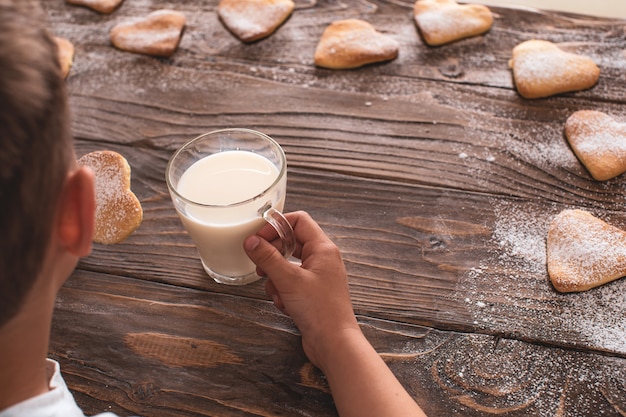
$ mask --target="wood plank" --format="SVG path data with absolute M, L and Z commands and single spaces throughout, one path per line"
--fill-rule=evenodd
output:
M 61 291 L 54 319 L 53 332 L 64 335 L 53 339 L 50 352 L 60 361 L 66 377 L 86 413 L 114 411 L 123 415 L 180 416 L 303 415 L 332 416 L 336 414 L 326 383 L 321 374 L 308 363 L 300 346 L 297 329 L 268 302 L 224 295 L 96 273 L 77 272 Z M 575 415 L 579 416 L 618 415 L 625 405 L 623 394 L 626 371 L 617 358 L 545 347 L 497 337 L 440 331 L 414 325 L 364 317 L 358 317 L 365 333 L 400 380 L 430 415 L 475 416 L 507 413 L 512 416 L 545 415 Z

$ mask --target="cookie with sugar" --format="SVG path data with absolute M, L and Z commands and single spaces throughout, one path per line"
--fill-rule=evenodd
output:
M 414 5 L 413 16 L 423 38 L 428 45 L 437 46 L 453 42 L 465 38 L 477 36 L 487 32 L 493 26 L 493 16 L 489 8 L 483 5 L 475 4 L 459 4 L 454 0 L 417 0 Z
M 237 37 L 244 42 L 253 42 L 267 37 L 276 31 L 278 27 L 282 25 L 291 14 L 296 4 L 291 0 L 221 0 L 217 7 L 217 13 L 224 25 Z
M 61 68 L 62 76 L 65 80 L 69 74 L 73 61 L 75 50 L 74 46 L 72 42 L 65 38 L 59 37 L 54 37 L 58 50 L 58 58 Z
M 171 56 L 176 50 L 182 37 L 183 30 L 186 23 L 186 19 L 184 14 L 180 12 L 168 9 L 162 9 L 153 12 L 144 17 L 137 20 L 121 22 L 114 26 L 110 32 L 110 39 L 113 45 L 120 50 L 154 56 L 165 57 Z
M 548 97 L 557 94 L 588 89 L 596 84 L 600 75 L 600 69 L 591 58 L 564 51 L 552 42 L 540 40 L 531 40 L 520 43 L 512 49 L 512 58 L 509 63 L 517 90 L 522 97 L 529 99 Z
M 620 123 L 607 114 L 599 111 L 582 110 L 574 113 L 567 119 L 564 130 L 571 147 L 578 158 L 595 180 L 605 181 L 620 175 L 626 171 L 626 123 Z
M 314 61 L 317 66 L 332 69 L 348 69 L 360 67 L 368 64 L 392 60 L 397 57 L 399 50 L 399 43 L 393 38 L 378 31 L 368 22 L 356 19 L 348 19 L 333 22 L 324 31 L 315 51 Z
M 130 178 L 131 172 L 129 164 L 123 156 L 116 152 L 108 150 L 90 152 L 78 159 L 78 166 L 89 166 L 95 175 L 95 189 L 96 203 L 94 241 L 103 244 L 114 244 L 122 242 L 141 225 L 143 218 L 143 211 L 142 206 L 130 187 Z
M 547 233 L 547 264 L 549 277 L 555 289 L 561 292 L 576 292 L 585 291 L 613 281 L 626 275 L 626 232 L 613 226 L 585 211 L 577 209 L 572 210 L 568 209 L 561 212 L 552 220 Z
M 112 12 L 119 7 L 123 0 L 66 0 L 66 3 L 74 5 L 84 6 L 104 14 L 108 14 Z

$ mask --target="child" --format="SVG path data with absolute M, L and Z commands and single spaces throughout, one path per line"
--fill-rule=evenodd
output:
M 41 13 L 31 0 L 0 0 L 0 229 L 3 235 L 0 244 L 0 416 L 84 417 L 62 379 L 57 362 L 47 359 L 51 320 L 57 293 L 72 272 L 80 257 L 90 254 L 94 225 L 94 179 L 90 169 L 76 166 L 70 130 L 65 88 L 54 42 L 43 26 Z M 305 212 L 287 214 L 298 239 L 296 255 L 302 259 L 302 266 L 293 265 L 284 259 L 269 241 L 274 239 L 268 227 L 246 240 L 244 246 L 260 273 L 268 277 L 266 289 L 279 309 L 291 316 L 301 331 L 304 349 L 310 360 L 326 373 L 340 416 L 423 416 L 422 411 L 399 383 L 360 331 L 351 307 L 346 273 L 338 249 Z M 114 417 L 110 412 L 99 417 Z
M 65 88 L 54 42 L 43 26 L 41 9 L 32 0 L 0 0 L 0 230 L 2 234 L 0 242 L 0 399 L 0 416 L 82 416 L 58 373 L 58 364 L 46 360 L 52 313 L 56 294 L 75 267 L 79 257 L 88 255 L 91 248 L 95 211 L 93 174 L 87 169 L 77 169 L 72 143 Z

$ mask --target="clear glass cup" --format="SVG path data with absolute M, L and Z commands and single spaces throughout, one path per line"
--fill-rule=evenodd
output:
M 234 285 L 245 285 L 261 278 L 256 274 L 256 267 L 247 256 L 243 248 L 244 238 L 257 232 L 268 222 L 275 228 L 282 242 L 281 251 L 284 257 L 288 258 L 292 255 L 295 245 L 295 236 L 291 226 L 282 214 L 286 195 L 287 167 L 285 153 L 277 142 L 265 134 L 249 129 L 233 128 L 209 132 L 191 140 L 174 153 L 166 168 L 166 180 L 171 197 L 180 219 L 197 247 L 204 270 L 218 283 Z

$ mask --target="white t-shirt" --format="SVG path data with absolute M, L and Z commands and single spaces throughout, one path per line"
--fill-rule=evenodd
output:
M 56 361 L 48 359 L 46 365 L 49 378 L 49 383 L 50 391 L 22 402 L 14 405 L 4 410 L 0 411 L 0 417 L 86 417 L 77 405 L 71 393 L 68 389 L 61 375 L 59 365 Z M 113 413 L 103 413 L 93 417 L 116 417 Z

